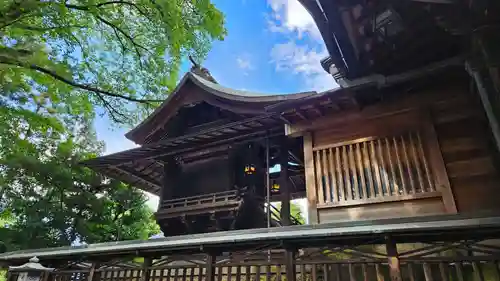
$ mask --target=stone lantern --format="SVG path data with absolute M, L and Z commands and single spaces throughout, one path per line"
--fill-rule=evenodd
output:
M 17 280 L 8 280 L 11 281 L 41 281 L 44 273 L 52 272 L 55 268 L 49 268 L 45 267 L 39 263 L 39 259 L 36 257 L 34 257 L 29 260 L 29 262 L 19 266 L 10 266 L 9 271 L 13 273 L 17 273 Z

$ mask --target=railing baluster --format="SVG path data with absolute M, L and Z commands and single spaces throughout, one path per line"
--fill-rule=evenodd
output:
M 227 269 L 227 273 L 228 271 L 227 275 L 227 279 L 228 281 L 232 281 L 232 275 L 233 269 L 232 271 L 232 266 L 228 266 Z
M 365 263 L 362 264 L 363 279 L 364 281 L 368 281 L 370 280 L 368 276 L 369 273 L 368 272 L 367 264 Z
M 414 142 L 413 133 L 409 133 L 409 139 L 410 145 L 412 149 L 411 149 L 413 156 L 414 164 L 416 167 L 418 179 L 418 181 L 420 188 L 420 192 L 426 192 L 425 188 L 425 184 L 422 173 L 420 162 L 420 158 L 418 155 L 416 147 L 418 145 Z
M 456 281 L 464 281 L 464 274 L 462 265 L 460 261 L 456 262 L 455 263 L 455 269 L 458 280 Z
M 441 281 L 448 281 L 449 278 L 448 277 L 447 264 L 443 263 L 445 262 L 440 262 L 442 263 L 439 263 L 439 267 L 440 271 Z
M 194 281 L 195 277 L 194 279 L 196 273 L 196 269 L 198 268 L 195 267 L 191 267 L 190 272 L 189 280 L 192 281 Z
M 417 132 L 417 140 L 419 148 L 420 156 L 421 160 L 422 158 L 425 173 L 426 177 L 429 187 L 429 191 L 435 191 L 435 187 L 431 178 L 431 174 L 427 161 L 423 147 L 423 144 L 420 136 L 420 132 Z
M 339 201 L 341 199 L 345 201 L 347 199 L 345 193 L 344 184 L 344 180 L 342 176 L 341 161 L 341 151 L 339 147 L 335 147 L 336 165 L 337 177 L 339 181 L 339 185 L 338 190 L 339 188 Z
M 410 281 L 415 281 L 415 274 L 414 270 L 413 265 L 412 263 L 408 263 L 408 272 Z
M 374 167 L 375 171 L 375 174 L 377 185 L 376 189 L 377 193 L 377 197 L 379 197 L 383 196 L 381 178 L 380 171 L 378 162 L 375 150 L 374 141 L 372 141 L 374 140 L 370 141 L 370 149 L 371 153 L 372 167 Z
M 323 264 L 322 266 L 323 272 L 323 280 L 325 280 L 325 281 L 329 280 L 328 264 L 327 266 L 327 264 Z
M 350 263 L 348 265 L 349 275 L 350 281 L 358 281 L 356 280 L 355 271 L 354 264 Z
M 246 268 L 245 281 L 250 281 L 252 276 L 252 266 L 248 266 L 250 265 L 246 266 Z
M 424 275 L 426 281 L 433 281 L 433 278 L 431 268 L 429 264 L 427 263 L 423 263 Z
M 389 195 L 390 195 L 390 186 L 387 167 L 385 163 L 384 155 L 382 145 L 381 139 L 377 139 L 377 149 L 380 159 L 379 167 L 381 167 L 383 173 L 382 177 L 383 181 L 382 192 L 383 192 L 382 196 Z M 385 191 L 384 189 L 385 186 Z
M 301 274 L 300 273 L 301 279 L 301 281 L 306 281 L 307 279 L 306 269 L 305 264 L 301 264 L 300 266 L 300 270 Z
M 369 198 L 373 198 L 375 197 L 374 180 L 371 169 L 371 165 L 370 156 L 368 149 L 368 142 L 364 142 L 363 145 L 363 154 L 365 162 L 364 163 L 364 168 L 367 172 L 368 180 L 369 184 L 370 194 L 369 196 L 366 196 L 366 198 L 371 197 Z
M 323 180 L 321 162 L 321 155 L 320 151 L 315 151 L 314 154 L 316 166 L 315 170 L 316 174 L 317 185 L 318 203 L 322 204 L 325 202 L 323 188 Z
M 351 177 L 349 171 L 349 159 L 346 146 L 343 146 L 342 152 L 343 162 L 344 173 L 346 186 L 346 200 L 351 201 L 349 200 L 353 200 L 352 191 L 351 181 Z
M 399 150 L 396 138 L 394 136 L 393 140 L 396 157 L 400 176 L 403 194 L 404 195 L 408 194 L 407 193 L 407 189 L 405 181 L 401 159 L 400 155 L 399 154 Z M 398 196 L 400 191 L 401 190 L 397 190 Z
M 332 197 L 332 202 L 336 201 L 340 201 L 338 197 L 339 197 L 338 192 L 338 186 L 339 186 L 337 182 L 336 171 L 337 170 L 334 165 L 334 158 L 333 153 L 334 155 L 334 149 L 330 148 L 329 149 L 329 163 L 330 171 L 332 179 L 332 187 L 331 185 L 332 191 L 331 189 Z
M 360 197 L 361 199 L 366 198 L 368 198 L 366 190 L 366 186 L 364 170 L 364 164 L 362 154 L 362 149 L 360 143 L 356 143 L 356 147 L 355 148 L 357 160 L 358 171 L 359 171 L 361 184 L 359 189 L 360 191 Z
M 403 155 L 405 163 L 407 168 L 408 176 L 410 184 L 410 189 L 411 187 L 412 194 L 416 194 L 416 190 L 414 180 L 408 155 L 406 145 L 405 140 L 403 136 L 400 137 L 400 138 L 402 142 Z
M 392 189 L 390 183 L 389 185 L 389 194 L 392 195 L 397 195 L 397 190 L 399 190 L 399 187 L 396 180 L 397 176 L 395 172 L 394 165 L 392 161 L 391 149 L 390 144 L 389 138 L 385 138 L 386 149 L 388 157 L 388 160 L 390 168 L 392 183 Z
M 376 272 L 377 281 L 385 281 L 385 279 L 380 267 L 380 265 L 378 262 L 375 266 Z
M 281 279 L 281 265 L 276 265 L 276 276 L 275 280 L 277 281 L 281 281 L 282 277 Z
M 218 268 L 217 280 L 219 281 L 222 281 L 224 276 L 224 268 L 225 267 L 221 266 L 219 267 Z
M 478 262 L 474 261 L 473 263 L 472 261 L 473 270 L 475 278 L 475 281 L 484 281 L 484 275 L 482 271 L 481 265 Z
M 331 187 L 331 183 L 329 175 L 328 162 L 327 149 L 323 149 L 322 152 L 322 160 L 323 176 L 325 187 L 325 201 L 328 202 L 334 201 L 332 199 L 331 191 L 332 189 Z
M 349 156 L 351 173 L 353 180 L 353 185 L 352 190 L 354 199 L 356 200 L 360 198 L 359 193 L 358 175 L 357 174 L 355 156 L 355 152 L 354 145 L 349 145 Z
M 340 266 L 337 264 L 335 264 L 333 269 L 335 273 L 335 281 L 342 281 L 341 270 L 341 266 Z
M 499 267 L 500 265 L 497 260 L 496 262 L 495 260 L 494 265 L 497 279 L 496 277 L 496 280 L 500 280 L 500 267 Z

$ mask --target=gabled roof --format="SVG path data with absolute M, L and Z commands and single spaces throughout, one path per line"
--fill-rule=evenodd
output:
M 232 89 L 220 85 L 207 80 L 191 72 L 187 72 L 175 89 L 161 105 L 147 118 L 124 136 L 138 144 L 144 144 L 147 137 L 166 124 L 172 117 L 176 115 L 177 111 L 183 106 L 203 101 L 214 106 L 241 114 L 260 115 L 266 112 L 265 107 L 270 105 L 289 100 L 298 99 L 317 94 L 314 91 L 289 94 L 272 95 Z

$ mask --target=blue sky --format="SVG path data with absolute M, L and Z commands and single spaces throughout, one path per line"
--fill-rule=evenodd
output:
M 203 66 L 209 69 L 214 78 L 222 85 L 233 88 L 272 94 L 283 93 L 291 93 L 310 90 L 323 91 L 337 86 L 332 77 L 322 70 L 319 62 L 322 58 L 327 57 L 327 53 L 317 29 L 309 14 L 296 0 L 212 0 L 217 7 L 225 14 L 228 34 L 224 41 L 215 42 Z M 133 143 L 125 139 L 124 134 L 129 128 L 115 128 L 109 120 L 104 118 L 95 122 L 98 138 L 106 143 L 106 154 L 115 152 L 134 147 Z M 151 204 L 153 207 L 156 203 L 153 197 Z

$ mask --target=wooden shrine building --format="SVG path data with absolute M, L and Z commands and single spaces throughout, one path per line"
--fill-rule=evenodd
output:
M 300 0 L 314 18 L 330 55 L 320 63 L 332 77 L 332 90 L 282 95 L 264 95 L 224 88 L 205 70 L 197 66 L 185 75 L 176 89 L 154 113 L 126 135 L 140 147 L 86 161 L 85 165 L 107 176 L 119 179 L 161 197 L 156 217 L 166 237 L 154 240 L 106 243 L 86 246 L 24 251 L 0 254 L 0 264 L 17 265 L 35 255 L 51 267 L 72 268 L 47 275 L 59 280 L 80 280 L 83 276 L 90 281 L 251 280 L 299 280 L 325 281 L 388 280 L 398 281 L 433 280 L 500 280 L 500 203 L 500 49 L 499 44 L 500 0 L 337 0 Z M 308 225 L 294 226 L 290 213 L 290 199 L 307 198 Z M 102 265 L 112 260 L 139 256 L 146 259 L 142 265 Z M 272 216 L 264 207 L 266 201 L 282 202 L 281 212 Z M 84 260 L 93 265 L 75 270 L 75 264 Z M 172 265 L 173 260 L 190 260 L 185 266 Z M 334 87 L 333 78 L 340 87 Z
M 301 99 L 316 94 L 311 92 L 283 95 L 265 95 L 229 89 L 219 85 L 206 70 L 196 66 L 183 77 L 176 89 L 154 113 L 125 136 L 142 147 L 86 161 L 85 165 L 105 175 L 119 179 L 160 197 L 156 218 L 166 236 L 225 230 L 268 227 L 268 220 L 271 226 L 292 224 L 294 219 L 290 218 L 289 203 L 291 198 L 305 196 L 304 172 L 301 141 L 285 138 L 283 122 L 279 114 L 267 113 L 266 107 L 285 101 Z M 283 217 L 276 213 L 269 221 L 266 215 L 264 204 L 267 197 L 272 201 L 283 201 L 283 211 L 288 214 Z M 265 172 L 276 165 L 280 165 L 280 172 L 269 174 Z

